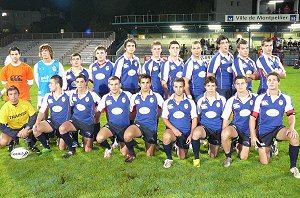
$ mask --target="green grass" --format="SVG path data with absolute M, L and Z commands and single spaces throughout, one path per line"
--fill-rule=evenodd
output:
M 181 161 L 175 156 L 174 165 L 169 170 L 162 167 L 165 156 L 163 150 L 157 150 L 154 157 L 146 157 L 144 152 L 139 151 L 145 149 L 141 140 L 137 149 L 137 158 L 133 163 L 125 164 L 124 158 L 116 148 L 110 159 L 103 159 L 103 149 L 96 145 L 91 153 L 84 153 L 79 147 L 75 156 L 68 159 L 61 159 L 62 154 L 66 151 L 59 151 L 56 146 L 52 145 L 53 150 L 49 155 L 40 157 L 32 153 L 24 160 L 13 160 L 5 149 L 0 149 L 0 178 L 1 184 L 0 197 L 300 197 L 300 181 L 290 176 L 289 171 L 288 142 L 279 143 L 279 156 L 274 156 L 272 162 L 268 165 L 260 165 L 257 151 L 252 149 L 248 161 L 241 161 L 233 153 L 233 165 L 227 168 L 223 167 L 224 154 L 222 151 L 216 159 L 209 159 L 205 148 L 201 148 L 201 168 L 197 169 L 192 166 L 193 155 L 190 149 L 187 160 Z M 287 79 L 281 81 L 281 89 L 292 97 L 296 111 L 300 111 L 300 105 L 299 78 L 300 70 L 295 70 L 287 67 Z M 36 86 L 31 89 L 33 106 L 36 106 Z M 164 126 L 160 121 L 159 128 L 159 136 L 161 137 Z M 101 118 L 101 125 L 105 124 L 105 118 Z M 256 91 L 258 82 L 254 82 L 254 86 Z M 299 122 L 295 128 L 300 131 Z M 5 102 L 0 101 L 0 107 Z M 25 146 L 22 139 L 21 145 Z M 296 115 L 298 121 L 299 116 Z

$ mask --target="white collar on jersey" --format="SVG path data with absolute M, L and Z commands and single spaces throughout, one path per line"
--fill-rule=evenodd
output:
M 174 92 L 170 97 L 169 99 L 170 99 L 174 100 L 175 94 Z M 184 95 L 184 99 L 182 100 L 184 100 L 188 99 L 185 93 L 182 95 Z

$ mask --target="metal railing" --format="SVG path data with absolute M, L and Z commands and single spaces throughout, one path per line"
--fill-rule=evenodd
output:
M 191 14 L 168 14 L 148 15 L 150 14 L 144 15 L 125 15 L 115 16 L 115 21 L 113 22 L 117 24 L 126 23 L 147 23 L 174 22 L 186 22 L 207 21 L 211 21 L 216 20 L 222 18 L 224 18 L 225 14 L 226 13 L 193 13 Z

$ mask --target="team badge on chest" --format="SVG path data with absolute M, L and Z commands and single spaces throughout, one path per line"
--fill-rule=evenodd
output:
M 123 97 L 122 99 L 122 103 L 125 103 L 126 102 L 126 98 Z
M 89 98 L 87 97 L 85 97 L 85 101 L 88 102 L 89 102 Z

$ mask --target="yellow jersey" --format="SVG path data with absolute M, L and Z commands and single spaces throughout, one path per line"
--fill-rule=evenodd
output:
M 17 105 L 14 105 L 10 102 L 9 101 L 5 103 L 2 107 L 0 111 L 0 123 L 3 124 L 7 124 L 8 127 L 12 129 L 19 129 L 23 126 L 28 123 L 29 119 L 30 116 L 34 115 L 35 111 L 34 107 L 29 102 L 25 100 L 19 99 L 19 101 Z

